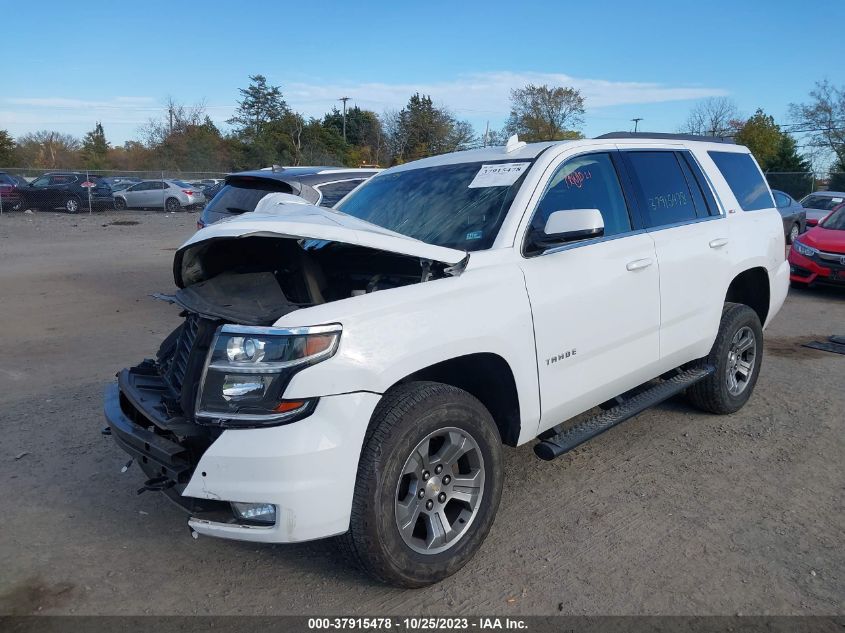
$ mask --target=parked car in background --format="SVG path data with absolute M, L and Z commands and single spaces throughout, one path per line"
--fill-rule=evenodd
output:
M 835 207 L 845 202 L 845 192 L 829 191 L 818 191 L 802 198 L 800 202 L 804 208 L 806 213 L 806 222 L 807 226 L 816 226 L 820 220 L 827 216 Z
M 199 229 L 228 217 L 254 211 L 259 201 L 268 193 L 286 193 L 299 196 L 312 204 L 331 208 L 348 193 L 380 171 L 379 169 L 363 169 L 313 166 L 315 167 L 294 167 L 242 172 L 227 176 L 224 185 L 204 209 L 197 223 Z
M 783 220 L 784 230 L 787 244 L 792 244 L 795 238 L 806 230 L 806 212 L 802 205 L 788 194 L 782 191 L 776 190 L 772 190 L 777 210 L 780 214 Z
M 89 209 L 89 200 L 91 209 L 111 207 L 113 203 L 111 187 L 103 177 L 77 172 L 57 172 L 42 175 L 20 189 L 22 209 L 50 210 L 60 208 L 70 213 L 75 213 L 82 209 Z
M 136 182 L 130 181 L 123 181 L 119 182 L 111 184 L 112 191 L 113 193 L 118 191 L 122 191 L 137 183 Z
M 845 204 L 842 204 L 812 228 L 793 242 L 788 258 L 790 266 L 790 279 L 793 285 L 807 286 L 816 283 L 831 283 L 845 285 Z
M 28 182 L 22 177 L 4 172 L 0 172 L 0 207 L 4 211 L 21 210 L 22 194 L 21 192 L 22 188 L 28 187 Z
M 114 194 L 114 207 L 119 210 L 130 208 L 162 208 L 169 212 L 174 212 L 184 209 L 196 208 L 204 204 L 206 200 L 202 192 L 188 183 L 178 180 L 147 180 L 133 185 Z

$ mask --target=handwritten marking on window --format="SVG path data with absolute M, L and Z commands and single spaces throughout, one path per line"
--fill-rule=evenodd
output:
M 648 198 L 648 204 L 652 211 L 656 211 L 662 209 L 671 209 L 677 207 L 687 206 L 689 203 L 686 193 L 682 191 L 672 192 L 663 195 L 659 195 Z
M 593 174 L 588 170 L 576 170 L 565 177 L 564 180 L 568 188 L 575 187 L 581 189 L 586 181 L 591 179 Z

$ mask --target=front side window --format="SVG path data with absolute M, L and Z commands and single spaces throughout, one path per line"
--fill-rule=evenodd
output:
M 727 182 L 741 208 L 745 211 L 759 210 L 773 207 L 773 200 L 768 186 L 759 169 L 749 153 L 709 151 L 708 153 Z
M 697 219 L 696 201 L 689 186 L 687 178 L 675 152 L 671 151 L 628 151 L 626 155 L 631 169 L 645 223 L 649 227 L 659 227 Z
M 347 214 L 399 233 L 431 244 L 469 251 L 488 249 L 492 245 L 515 196 L 524 181 L 533 161 L 494 161 L 441 165 L 383 173 L 372 178 L 340 203 L 335 209 Z
M 625 200 L 613 162 L 608 153 L 597 153 L 575 157 L 562 164 L 552 176 L 532 218 L 530 231 L 543 231 L 549 216 L 554 212 L 579 209 L 597 209 L 601 213 L 604 223 L 604 235 L 609 236 L 631 231 L 631 222 Z

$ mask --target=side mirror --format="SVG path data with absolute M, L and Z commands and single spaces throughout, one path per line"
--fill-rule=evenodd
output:
M 573 209 L 552 212 L 549 216 L 542 232 L 538 231 L 533 232 L 530 242 L 533 250 L 541 251 L 573 241 L 592 238 L 602 236 L 604 232 L 604 225 L 602 216 L 598 209 Z

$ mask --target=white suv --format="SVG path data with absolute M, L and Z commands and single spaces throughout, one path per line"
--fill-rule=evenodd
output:
M 174 256 L 175 295 L 163 297 L 184 309 L 185 322 L 163 342 L 155 359 L 122 371 L 106 392 L 105 411 L 113 437 L 138 462 L 148 478 L 141 490 L 161 490 L 190 511 L 193 533 L 259 542 L 295 542 L 339 535 L 353 559 L 381 581 L 412 588 L 435 582 L 460 569 L 481 545 L 495 517 L 503 483 L 502 447 L 534 441 L 538 457 L 553 458 L 672 395 L 685 391 L 694 406 L 720 415 L 738 410 L 751 396 L 763 358 L 762 329 L 780 309 L 787 292 L 789 272 L 781 220 L 761 172 L 746 147 L 682 136 L 613 134 L 595 139 L 493 147 L 433 157 L 386 170 L 347 196 L 333 209 L 290 203 L 271 194 L 252 212 L 198 231 Z

